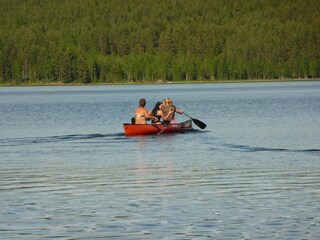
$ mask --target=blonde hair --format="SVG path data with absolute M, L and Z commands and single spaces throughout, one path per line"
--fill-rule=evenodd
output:
M 169 106 L 173 105 L 173 102 L 171 98 L 165 98 L 163 102 L 164 107 L 165 106 Z

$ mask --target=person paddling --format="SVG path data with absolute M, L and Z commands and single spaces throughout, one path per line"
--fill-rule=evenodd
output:
M 165 98 L 163 102 L 163 107 L 162 107 L 160 115 L 161 115 L 163 119 L 163 123 L 166 125 L 171 124 L 178 123 L 175 119 L 175 113 L 183 114 L 185 112 L 181 109 L 176 108 L 173 104 L 173 100 L 170 98 Z
M 150 115 L 149 110 L 145 108 L 146 102 L 147 101 L 143 98 L 139 100 L 139 106 L 135 111 L 135 116 L 134 121 L 135 119 L 135 124 L 147 124 L 146 119 L 146 118 L 155 119 L 157 118 L 155 117 Z

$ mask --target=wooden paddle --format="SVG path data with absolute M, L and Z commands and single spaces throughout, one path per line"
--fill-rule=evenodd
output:
M 166 121 L 162 123 L 164 127 L 162 130 L 157 133 L 157 135 L 160 135 L 169 125 L 171 123 Z
M 207 125 L 203 122 L 197 119 L 190 117 L 188 114 L 184 113 L 185 115 L 191 119 L 194 123 L 195 124 L 200 128 L 203 129 L 205 129 Z

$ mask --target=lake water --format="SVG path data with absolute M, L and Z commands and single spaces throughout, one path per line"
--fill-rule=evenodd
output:
M 320 239 L 320 82 L 289 82 L 285 83 L 248 83 L 177 85 L 93 86 L 51 87 L 1 87 L 0 92 L 0 234 L 2 239 L 217 239 Z M 197 128 L 190 133 L 141 137 L 124 137 L 122 123 L 129 122 L 141 96 L 147 99 L 147 107 L 151 110 L 156 102 L 166 97 L 172 97 L 175 105 L 183 109 L 189 115 L 206 123 L 207 127 L 204 131 Z M 181 121 L 188 119 L 183 115 L 176 118 Z

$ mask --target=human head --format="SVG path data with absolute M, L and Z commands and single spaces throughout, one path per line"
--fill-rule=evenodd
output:
M 160 110 L 161 106 L 163 103 L 159 101 L 155 104 L 155 106 L 152 111 L 152 115 L 156 116 L 158 110 Z
M 155 109 L 159 110 L 161 105 L 164 104 L 160 101 L 158 101 L 155 106 Z
M 173 105 L 173 102 L 171 98 L 165 98 L 163 103 L 165 107 L 166 106 L 170 106 Z
M 140 107 L 145 107 L 146 103 L 146 100 L 143 98 L 139 100 L 139 103 Z

